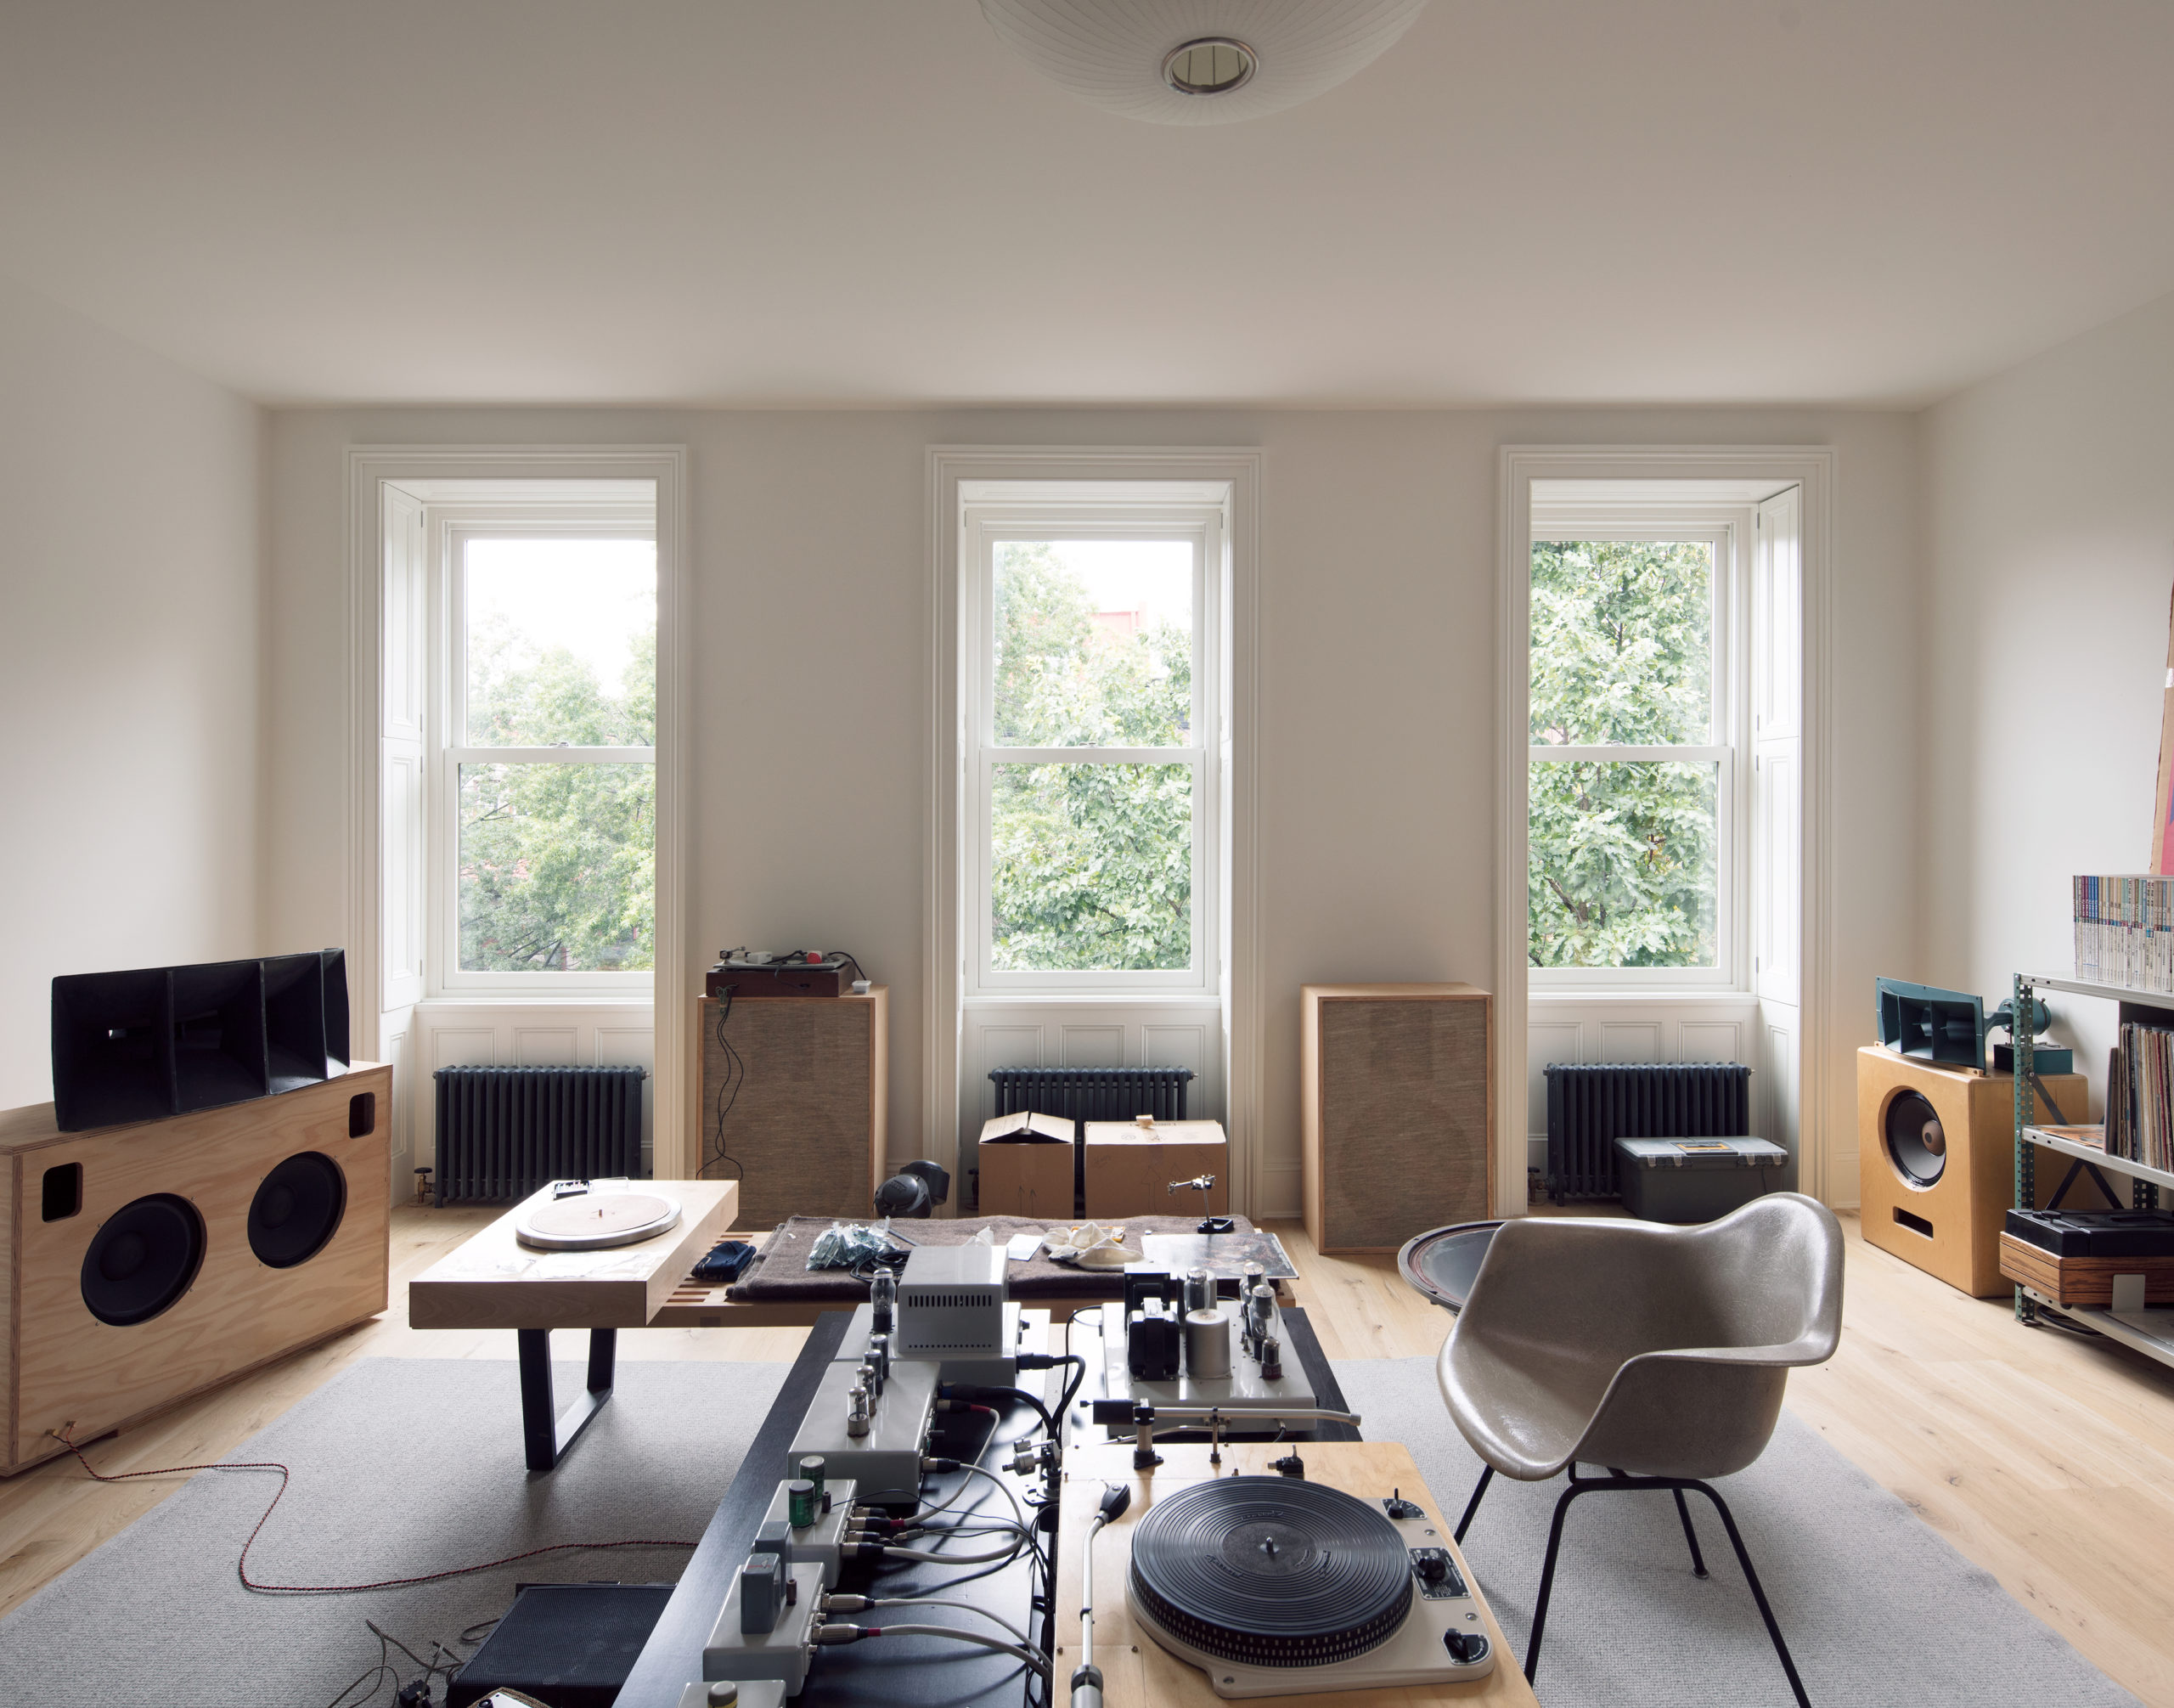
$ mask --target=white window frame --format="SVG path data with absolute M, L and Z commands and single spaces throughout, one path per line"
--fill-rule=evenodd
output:
M 655 747 L 481 747 L 465 741 L 465 549 L 476 538 L 656 538 L 656 505 L 617 499 L 539 497 L 513 502 L 442 502 L 425 504 L 424 515 L 431 573 L 430 707 L 426 747 L 429 790 L 426 989 L 430 996 L 650 997 L 655 987 L 655 971 L 508 972 L 467 970 L 460 967 L 459 907 L 459 778 L 463 764 L 657 764 Z
M 1718 765 L 1715 962 L 1712 967 L 1528 967 L 1533 993 L 1749 990 L 1751 984 L 1747 953 L 1752 751 L 1747 662 L 1751 656 L 1747 571 L 1754 534 L 1754 507 L 1657 498 L 1649 503 L 1535 503 L 1530 538 L 1533 542 L 1696 542 L 1709 544 L 1713 568 L 1713 740 L 1676 746 L 1529 744 L 1524 798 L 1529 813 L 1530 764 L 1538 762 L 1680 762 Z
M 1067 998 L 1169 995 L 1211 999 L 1219 986 L 1222 800 L 1220 764 L 1225 729 L 1221 637 L 1228 493 L 1146 493 L 1129 483 L 1064 483 L 975 482 L 962 497 L 960 702 L 970 750 L 962 781 L 966 848 L 966 1001 L 1058 995 Z M 1191 953 L 1186 970 L 1003 971 L 993 966 L 992 925 L 992 779 L 997 765 L 1042 764 L 1186 764 L 1192 771 Z M 994 729 L 994 561 L 999 546 L 1014 542 L 1123 538 L 1186 541 L 1192 549 L 1193 658 L 1190 746 L 1142 747 L 1013 747 L 996 745 Z

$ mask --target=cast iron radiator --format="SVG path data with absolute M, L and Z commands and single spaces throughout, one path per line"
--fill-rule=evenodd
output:
M 641 1175 L 643 1068 L 636 1066 L 591 1068 L 453 1067 L 435 1072 L 436 1155 L 434 1177 L 435 1202 L 508 1202 L 524 1198 L 554 1180 Z
M 1618 1137 L 1715 1137 L 1749 1136 L 1749 1066 L 1734 1063 L 1577 1065 L 1550 1063 L 1545 1068 L 1547 1085 L 1547 1191 L 1553 1202 L 1618 1197 L 1614 1141 Z
M 1014 1068 L 990 1069 L 988 1076 L 994 1090 L 995 1115 L 1028 1112 L 1073 1119 L 1075 1141 L 1083 1139 L 1085 1121 L 1129 1121 L 1144 1113 L 1163 1121 L 1186 1119 L 1187 1088 L 1194 1071 L 1185 1068 Z M 1074 1214 L 1084 1215 L 1084 1146 L 1074 1147 Z

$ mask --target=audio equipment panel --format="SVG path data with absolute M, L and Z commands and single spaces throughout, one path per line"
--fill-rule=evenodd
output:
M 1393 1251 L 1428 1229 L 1494 1215 L 1492 1001 L 1489 993 L 1464 983 L 1303 986 L 1301 1056 L 1302 1188 L 1305 1225 L 1316 1249 L 1325 1253 Z
M 12 1326 L 10 1355 L 0 1368 L 0 1475 L 65 1452 L 51 1432 L 65 1429 L 82 1442 L 384 1311 L 387 1299 L 391 1069 L 356 1063 L 345 1073 L 290 1091 L 182 1116 L 69 1135 L 58 1130 L 51 1104 L 0 1113 L 0 1309 Z
M 2011 1285 L 2000 1271 L 2000 1239 L 2005 1213 L 2014 1203 L 2013 1083 L 2012 1078 L 1943 1067 L 1867 1045 L 1857 1052 L 1861 1226 L 1866 1241 L 1977 1297 L 2006 1294 Z M 2081 1075 L 2041 1075 L 2041 1083 L 2069 1119 L 2080 1119 L 2087 1106 L 2087 1089 Z M 2035 1119 L 2058 1119 L 2041 1096 Z

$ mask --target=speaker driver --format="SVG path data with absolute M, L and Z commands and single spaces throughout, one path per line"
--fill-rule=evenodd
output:
M 116 1326 L 132 1326 L 155 1317 L 177 1300 L 191 1286 L 205 1255 L 206 1233 L 202 1218 L 192 1203 L 180 1196 L 161 1193 L 135 1199 L 107 1219 L 92 1239 L 82 1267 L 81 1288 L 86 1306 L 102 1322 Z
M 306 1152 L 286 1158 L 268 1173 L 254 1195 L 247 1220 L 248 1240 L 253 1253 L 267 1265 L 277 1268 L 296 1266 L 314 1256 L 333 1237 L 343 1218 L 346 1192 L 344 1173 L 333 1159 L 321 1153 Z
M 1906 1089 L 1890 1101 L 1884 1119 L 1885 1143 L 1891 1161 L 1906 1182 L 1920 1188 L 1937 1184 L 1945 1171 L 1947 1146 L 1944 1130 L 1935 1110 L 1923 1094 Z

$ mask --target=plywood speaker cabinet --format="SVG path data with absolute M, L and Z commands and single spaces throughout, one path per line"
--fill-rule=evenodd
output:
M 1393 1251 L 1421 1232 L 1456 1222 L 1490 1219 L 1494 1198 L 1492 1003 L 1490 993 L 1463 983 L 1303 986 L 1301 1078 L 1302 1187 L 1305 1225 L 1315 1246 L 1323 1253 Z
M 387 1303 L 391 1071 L 386 1066 L 358 1063 L 346 1073 L 291 1091 L 197 1113 L 66 1135 L 56 1130 L 52 1104 L 0 1113 L 0 1305 L 11 1327 L 6 1363 L 0 1367 L 0 1474 L 8 1474 L 65 1451 L 50 1432 L 65 1429 L 83 1442 L 384 1311 Z
M 2012 1289 L 1999 1270 L 1999 1240 L 2005 1213 L 2014 1203 L 2013 1081 L 2009 1076 L 1974 1073 L 1903 1057 L 1881 1046 L 1863 1046 L 1857 1054 L 1861 1226 L 1864 1239 L 1974 1296 L 1994 1296 Z M 2086 1081 L 2077 1074 L 2041 1075 L 2045 1087 L 2070 1121 L 2081 1121 L 2088 1105 Z M 2035 1119 L 2050 1123 L 2057 1118 L 2041 1098 Z

